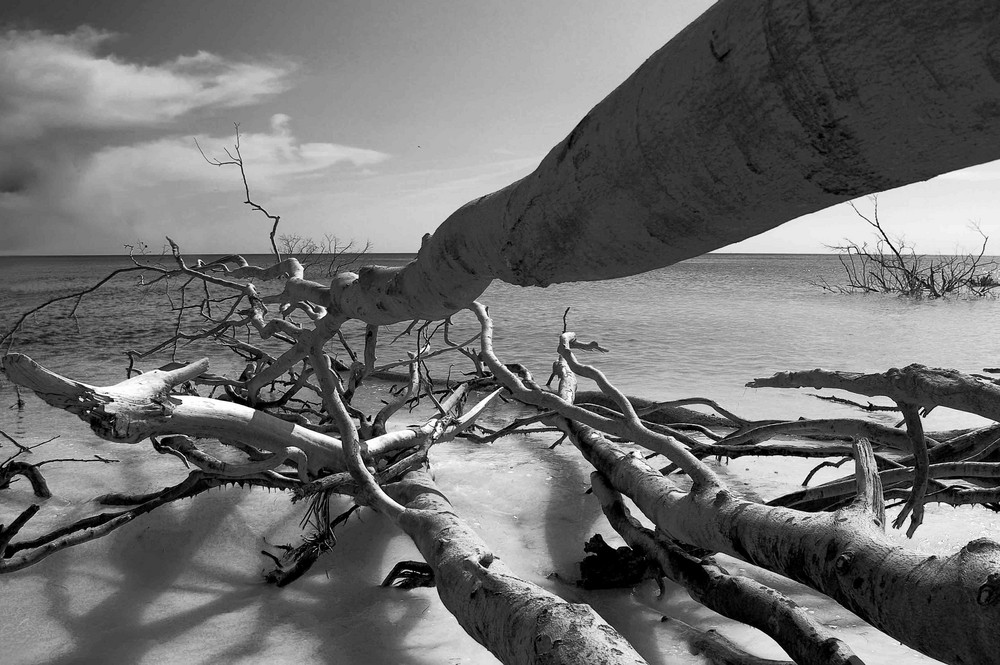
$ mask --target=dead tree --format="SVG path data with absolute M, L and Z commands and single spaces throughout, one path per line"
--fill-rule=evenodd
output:
M 950 663 L 991 663 L 1000 643 L 1000 633 L 995 627 L 1000 615 L 994 603 L 1000 583 L 1000 543 L 984 539 L 973 541 L 952 557 L 924 556 L 893 544 L 882 533 L 886 527 L 884 501 L 877 464 L 863 437 L 855 445 L 857 479 L 852 502 L 832 513 L 811 513 L 764 505 L 740 496 L 694 455 L 674 432 L 667 434 L 646 427 L 628 401 L 598 369 L 579 363 L 572 350 L 573 333 L 563 333 L 559 348 L 559 372 L 565 377 L 575 372 L 592 380 L 617 403 L 618 413 L 608 417 L 574 405 L 572 387 L 557 394 L 546 392 L 508 371 L 491 350 L 492 326 L 483 308 L 475 306 L 483 326 L 483 354 L 497 378 L 521 400 L 560 415 L 555 421 L 610 486 L 630 497 L 649 519 L 673 540 L 712 552 L 723 552 L 799 581 L 833 598 L 875 626 L 923 653 Z M 849 377 L 856 393 L 889 395 L 912 409 L 943 405 L 986 415 L 1000 408 L 1000 390 L 954 372 L 936 372 L 917 367 L 902 376 L 895 369 L 884 376 Z M 694 483 L 686 493 L 638 456 L 609 441 L 606 434 L 626 439 L 666 457 Z M 808 385 L 845 388 L 844 382 L 809 378 L 831 374 L 818 371 L 777 377 L 752 383 L 751 387 Z M 927 475 L 926 459 L 917 459 L 908 470 L 913 486 L 908 504 L 922 506 Z M 918 419 L 906 423 L 914 451 L 927 450 Z M 834 645 L 820 638 L 819 643 L 830 650 L 823 658 L 801 658 L 800 662 L 833 662 Z M 988 475 L 1000 474 L 1000 466 L 991 463 Z
M 492 321 L 474 301 L 494 278 L 531 286 L 636 274 L 727 245 L 828 205 L 1000 157 L 1000 89 L 992 50 L 1000 23 L 1000 6 L 984 0 L 962 0 L 943 11 L 929 0 L 823 4 L 723 0 L 666 45 L 586 116 L 528 177 L 459 209 L 423 242 L 415 261 L 398 270 L 375 267 L 335 275 L 329 284 L 307 279 L 301 263 L 290 257 L 258 268 L 235 256 L 211 265 L 187 265 L 176 243 L 171 243 L 174 265 L 155 272 L 205 289 L 205 338 L 244 328 L 281 345 L 276 352 L 231 336 L 231 345 L 249 361 L 240 377 L 213 376 L 204 361 L 149 371 L 112 386 L 94 386 L 58 375 L 15 353 L 3 360 L 9 378 L 84 419 L 106 440 L 133 443 L 150 440 L 153 450 L 177 455 L 196 468 L 183 482 L 150 495 L 112 497 L 133 508 L 101 514 L 33 540 L 16 539 L 33 512 L 25 511 L 0 533 L 1 570 L 11 572 L 67 547 L 101 536 L 169 502 L 221 485 L 240 483 L 287 490 L 311 501 L 314 532 L 281 563 L 276 577 L 287 581 L 334 543 L 328 496 L 341 491 L 387 516 L 414 539 L 439 582 L 439 594 L 467 630 L 506 662 L 641 662 L 641 656 L 587 607 L 568 604 L 510 576 L 422 476 L 428 446 L 467 429 L 480 409 L 458 412 L 463 387 L 450 386 L 443 403 L 420 372 L 432 324 L 421 324 L 404 402 L 420 397 L 441 403 L 433 418 L 409 429 L 382 433 L 350 400 L 374 365 L 377 336 L 373 331 L 343 378 L 327 349 L 352 319 L 369 328 L 402 321 L 440 321 L 471 305 L 481 322 L 480 353 L 498 383 L 561 428 L 613 489 L 603 497 L 613 515 L 617 492 L 629 495 L 668 538 L 647 544 L 654 558 L 676 546 L 690 558 L 661 565 L 696 595 L 725 609 L 715 590 L 722 586 L 764 612 L 766 595 L 726 578 L 706 556 L 722 551 L 790 577 L 829 595 L 900 641 L 949 663 L 989 663 L 998 649 L 1000 545 L 975 540 L 953 557 L 925 558 L 886 541 L 878 459 L 860 440 L 850 445 L 859 467 L 848 503 L 827 514 L 766 505 L 735 494 L 701 459 L 713 449 L 728 455 L 737 448 L 714 433 L 709 442 L 649 426 L 603 375 L 575 360 L 569 332 L 560 348 L 562 385 L 557 393 L 542 390 L 491 355 Z M 803 662 L 859 662 L 849 649 L 791 611 L 770 632 Z M 909 509 L 916 516 L 933 479 L 930 447 L 914 415 L 919 395 L 892 393 L 904 408 L 911 451 Z M 594 377 L 619 413 L 606 414 L 574 404 L 571 374 Z M 662 455 L 693 483 L 684 491 L 606 435 L 623 439 Z M 212 437 L 242 452 L 246 459 L 233 464 L 210 455 L 196 437 Z M 222 391 L 217 399 L 193 394 L 199 386 Z M 260 292 L 262 282 L 278 283 L 275 292 Z M 628 533 L 628 518 L 615 520 Z
M 877 196 L 871 196 L 873 212 L 869 215 L 860 211 L 853 201 L 849 203 L 855 213 L 871 227 L 875 235 L 874 247 L 847 240 L 845 244 L 828 247 L 837 253 L 846 281 L 845 285 L 832 285 L 823 281 L 817 285 L 828 291 L 840 293 L 888 293 L 911 297 L 941 298 L 953 294 L 986 296 L 999 286 L 996 262 L 985 258 L 988 238 L 977 225 L 973 227 L 982 240 L 978 250 L 961 255 L 931 256 L 919 254 L 905 240 L 891 236 L 879 218 Z

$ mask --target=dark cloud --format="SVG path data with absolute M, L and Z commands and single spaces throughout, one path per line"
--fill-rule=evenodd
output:
M 196 168 L 175 166 L 176 160 L 155 162 L 169 156 L 152 151 L 131 165 L 127 158 L 131 145 L 159 147 L 154 137 L 196 111 L 237 108 L 256 104 L 289 88 L 294 64 L 277 58 L 238 61 L 201 51 L 155 63 L 135 63 L 104 53 L 112 37 L 110 33 L 83 26 L 63 35 L 37 30 L 0 30 L 0 252 L 116 252 L 122 240 L 132 240 L 143 219 L 164 215 L 162 206 L 152 211 L 142 197 L 167 167 L 194 172 Z M 172 148 L 184 142 L 184 151 L 196 155 L 191 139 L 174 137 L 164 144 Z M 170 200 L 161 190 L 155 203 Z
M 290 61 L 277 59 L 240 62 L 202 51 L 156 64 L 135 64 L 98 52 L 112 34 L 82 26 L 70 34 L 10 30 L 0 34 L 0 128 L 0 143 L 41 137 L 53 129 L 109 129 L 162 126 L 196 110 L 242 107 L 258 103 L 288 89 L 295 66 Z
M 25 166 L 15 166 L 6 168 L 0 163 L 0 194 L 10 195 L 23 194 L 30 190 L 33 185 L 38 183 L 40 175 L 36 171 Z

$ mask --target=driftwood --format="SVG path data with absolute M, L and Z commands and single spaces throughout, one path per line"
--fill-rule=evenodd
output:
M 645 663 L 627 641 L 586 605 L 570 604 L 543 590 L 518 578 L 456 515 L 425 472 L 413 474 L 393 489 L 406 509 L 398 518 L 398 524 L 412 538 L 433 570 L 443 602 L 469 633 L 486 646 L 503 662 L 576 663 Z
M 856 498 L 850 505 L 832 513 L 807 513 L 750 501 L 738 495 L 676 440 L 645 427 L 627 400 L 598 369 L 580 364 L 570 347 L 571 332 L 562 334 L 559 350 L 564 373 L 575 372 L 593 380 L 618 402 L 622 416 L 610 420 L 574 405 L 565 392 L 561 395 L 545 392 L 515 376 L 493 355 L 491 324 L 481 306 L 476 310 L 483 325 L 483 355 L 491 369 L 519 400 L 560 414 L 559 424 L 584 456 L 616 490 L 629 497 L 658 528 L 675 540 L 714 552 L 723 552 L 799 581 L 833 598 L 881 630 L 932 657 L 951 663 L 990 663 L 1000 645 L 1000 631 L 995 630 L 1000 614 L 996 601 L 1000 574 L 1000 543 L 983 539 L 971 542 L 954 556 L 924 556 L 892 543 L 883 533 L 886 525 L 881 484 L 873 458 L 863 451 L 854 455 L 859 466 Z M 604 432 L 623 437 L 667 457 L 692 480 L 691 490 L 684 492 L 639 457 L 606 439 Z M 880 385 L 895 374 L 891 371 L 881 379 L 869 376 L 863 385 Z M 921 391 L 909 397 L 932 407 Z M 958 373 L 946 372 L 946 380 L 963 382 Z M 953 404 L 961 398 L 948 392 Z M 900 401 L 910 394 L 898 391 Z M 969 399 L 979 405 L 978 393 Z
M 169 446 L 202 469 L 191 474 L 183 483 L 144 499 L 136 508 L 89 519 L 42 538 L 10 545 L 12 539 L 39 508 L 34 505 L 0 535 L 0 574 L 21 570 L 64 548 L 101 537 L 160 506 L 231 481 L 307 493 L 335 490 L 356 495 L 361 503 L 373 504 L 412 537 L 432 569 L 444 604 L 456 614 L 465 628 L 505 662 L 573 662 L 644 663 L 625 640 L 588 606 L 568 604 L 552 594 L 517 578 L 453 511 L 426 472 L 419 470 L 421 462 L 390 489 L 400 502 L 389 497 L 361 461 L 358 437 L 349 421 L 343 424 L 346 443 L 313 433 L 306 439 L 296 426 L 286 427 L 283 435 L 288 443 L 309 443 L 292 454 L 293 445 L 273 450 L 272 460 L 224 468 L 188 439 L 156 444 Z M 270 430 L 284 422 L 255 411 L 253 428 L 246 424 L 245 406 L 170 393 L 171 388 L 204 372 L 209 366 L 203 361 L 169 372 L 150 372 L 111 387 L 95 387 L 63 378 L 18 354 L 4 357 L 4 368 L 9 377 L 32 389 L 50 404 L 61 406 L 89 421 L 93 430 L 106 439 L 129 444 L 170 430 L 199 436 L 224 434 L 243 447 L 270 448 L 277 435 Z M 371 461 L 392 452 L 402 441 L 407 449 L 450 439 L 469 426 L 484 404 L 458 419 L 447 416 L 459 403 L 464 391 L 459 390 L 443 405 L 446 415 L 418 427 L 383 436 L 395 445 L 378 445 L 378 438 L 370 440 L 365 454 Z M 287 464 L 299 467 L 293 477 L 274 472 Z M 347 468 L 353 483 L 341 481 L 336 472 Z M 233 423 L 227 430 L 220 421 Z
M 586 116 L 528 177 L 460 208 L 423 242 L 416 259 L 403 268 L 372 267 L 336 274 L 328 284 L 308 279 L 299 260 L 276 253 L 273 265 L 257 267 L 236 256 L 190 266 L 172 240 L 172 267 L 138 262 L 134 269 L 203 289 L 205 310 L 218 309 L 194 331 L 181 330 L 146 351 L 130 353 L 129 379 L 112 386 L 95 386 L 59 375 L 14 352 L 3 358 L 6 375 L 52 404 L 77 415 L 106 440 L 134 444 L 149 440 L 154 452 L 172 454 L 196 469 L 181 483 L 150 494 L 109 498 L 134 507 L 93 516 L 29 541 L 18 536 L 39 509 L 31 506 L 0 530 L 0 572 L 13 572 L 62 549 L 102 536 L 169 502 L 221 485 L 245 484 L 285 490 L 310 503 L 309 535 L 281 561 L 273 580 L 287 584 L 335 544 L 329 496 L 341 492 L 385 515 L 414 539 L 435 575 L 440 596 L 471 634 L 506 662 L 641 662 L 641 656 L 588 608 L 566 603 L 513 577 L 453 512 L 425 475 L 427 448 L 469 429 L 490 398 L 463 412 L 464 386 L 432 384 L 425 365 L 440 326 L 448 352 L 461 353 L 516 399 L 541 410 L 537 417 L 560 429 L 600 474 L 596 484 L 625 538 L 651 546 L 616 509 L 615 491 L 631 498 L 657 527 L 651 555 L 673 543 L 700 556 L 661 566 L 706 603 L 732 614 L 770 612 L 782 621 L 758 623 L 801 663 L 858 662 L 849 649 L 764 590 L 730 579 L 703 556 L 721 551 L 809 585 L 907 645 L 948 663 L 991 663 L 999 649 L 1000 544 L 977 539 L 952 556 L 924 557 L 886 539 L 882 479 L 905 496 L 911 531 L 919 526 L 923 503 L 945 496 L 996 504 L 998 492 L 984 469 L 957 465 L 967 451 L 988 457 L 994 443 L 974 433 L 943 439 L 923 433 L 918 408 L 955 407 L 997 420 L 997 386 L 958 375 L 915 368 L 880 375 L 792 372 L 754 385 L 824 385 L 893 398 L 904 414 L 906 434 L 854 422 L 799 424 L 753 423 L 718 408 L 719 420 L 653 416 L 684 404 L 632 404 L 599 370 L 579 363 L 572 349 L 601 348 L 564 332 L 560 342 L 558 392 L 547 391 L 494 357 L 491 319 L 475 301 L 494 278 L 531 286 L 632 275 L 716 249 L 829 205 L 1000 157 L 1000 88 L 993 51 L 1000 24 L 1000 6 L 985 0 L 961 0 L 942 8 L 929 0 L 817 3 L 722 0 L 666 45 Z M 711 455 L 776 454 L 853 456 L 858 466 L 851 488 L 821 497 L 839 501 L 833 512 L 807 512 L 739 495 L 703 460 Z M 417 340 L 405 388 L 377 412 L 366 413 L 356 403 L 370 377 L 395 365 L 376 366 L 378 326 L 405 321 Z M 209 374 L 207 360 L 133 374 L 138 362 L 184 341 L 218 339 L 247 362 L 237 378 Z M 479 354 L 447 340 L 448 326 L 431 324 L 472 306 L 481 326 Z M 341 342 L 349 320 L 366 326 L 365 351 L 338 367 L 326 345 Z M 420 399 L 436 408 L 433 418 L 393 432 L 388 419 Z M 574 373 L 594 380 L 605 397 L 583 405 L 575 402 Z M 240 455 L 238 462 L 214 456 L 201 442 L 214 438 Z M 796 432 L 819 439 L 773 443 L 771 436 Z M 661 455 L 669 461 L 664 474 L 644 462 L 643 456 Z M 278 344 L 278 352 L 254 345 L 252 337 Z M 27 312 L 0 341 L 11 343 Z M 888 447 L 872 454 L 862 438 Z M 744 603 L 736 609 L 717 587 Z

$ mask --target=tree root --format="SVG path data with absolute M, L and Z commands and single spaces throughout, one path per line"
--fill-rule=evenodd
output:
M 613 548 L 606 543 L 600 534 L 596 534 L 584 545 L 584 551 L 590 554 L 579 563 L 581 577 L 577 584 L 584 589 L 618 588 L 635 586 L 645 579 L 654 579 L 659 583 L 659 570 L 651 559 L 629 547 Z
M 40 498 L 48 498 L 52 496 L 47 484 L 37 465 L 19 461 L 8 461 L 0 466 L 0 490 L 7 489 L 14 478 L 19 475 L 24 476 L 31 484 L 33 493 Z
M 407 560 L 396 563 L 381 583 L 380 587 L 395 587 L 405 589 L 411 589 L 421 587 L 434 587 L 436 583 L 434 576 L 433 568 L 424 562 Z

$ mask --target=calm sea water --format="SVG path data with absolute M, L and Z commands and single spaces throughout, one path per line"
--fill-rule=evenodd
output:
M 547 375 L 566 308 L 570 327 L 584 340 L 596 339 L 611 352 L 587 356 L 627 392 L 660 399 L 697 395 L 714 397 L 750 415 L 764 417 L 822 415 L 834 407 L 790 392 L 743 389 L 746 381 L 778 371 L 815 368 L 878 371 L 915 362 L 973 372 L 1000 363 L 1000 344 L 994 331 L 1000 316 L 1000 300 L 909 300 L 891 296 L 830 294 L 811 284 L 822 280 L 837 283 L 841 269 L 835 255 L 747 255 L 713 254 L 634 277 L 599 282 L 558 285 L 543 289 L 516 287 L 497 282 L 481 298 L 496 319 L 496 349 L 505 362 L 520 362 L 539 375 Z M 123 274 L 82 300 L 73 319 L 64 305 L 30 318 L 13 347 L 70 376 L 89 377 L 92 382 L 121 380 L 126 349 L 147 349 L 172 331 L 176 321 L 162 283 L 138 288 L 139 274 Z M 123 257 L 0 257 L 0 327 L 5 329 L 23 312 L 53 296 L 71 293 L 130 263 Z M 227 356 L 212 344 L 196 343 L 177 351 L 179 360 L 209 355 L 218 370 L 234 367 Z M 407 337 L 380 352 L 380 361 L 404 356 L 415 342 Z M 456 315 L 456 338 L 476 331 L 470 315 Z M 398 255 L 372 255 L 371 261 L 397 266 L 410 258 Z M 162 353 L 146 362 L 154 367 L 170 358 Z M 381 338 L 386 341 L 405 326 L 397 326 Z M 9 387 L 0 386 L 0 398 L 7 399 Z M 359 327 L 354 326 L 348 335 L 357 341 Z M 266 263 L 266 257 L 250 257 L 253 262 Z
M 280 592 L 260 584 L 261 548 L 296 540 L 301 509 L 277 492 L 217 492 L 167 507 L 106 539 L 58 553 L 40 565 L 4 579 L 0 618 L 0 649 L 13 663 L 166 662 L 437 663 L 489 664 L 497 661 L 463 634 L 430 591 L 379 591 L 375 586 L 395 561 L 419 556 L 397 530 L 370 514 L 337 529 L 341 544 L 301 581 Z M 765 419 L 859 414 L 810 397 L 806 392 L 745 389 L 746 380 L 784 370 L 815 368 L 876 371 L 915 362 L 973 372 L 1000 364 L 996 332 L 1000 303 L 995 300 L 912 301 L 889 296 L 849 296 L 826 293 L 809 282 L 838 281 L 839 264 L 834 256 L 740 255 L 709 255 L 629 279 L 525 289 L 496 283 L 482 296 L 496 322 L 496 348 L 503 361 L 523 363 L 543 380 L 548 374 L 566 307 L 570 326 L 584 341 L 597 340 L 611 352 L 585 355 L 628 393 L 659 399 L 705 395 L 746 416 Z M 573 580 L 584 541 L 597 530 L 612 538 L 587 488 L 590 472 L 567 445 L 549 451 L 553 436 L 513 437 L 489 447 L 460 441 L 433 449 L 436 478 L 457 509 L 519 574 L 573 601 L 590 602 L 656 665 L 702 663 L 688 653 L 676 626 L 659 622 L 664 615 L 706 628 L 717 627 L 761 656 L 779 658 L 781 652 L 753 630 L 717 619 L 674 587 L 658 598 L 651 586 L 587 594 L 557 580 Z M 123 379 L 126 349 L 145 349 L 172 332 L 176 321 L 161 283 L 137 288 L 138 275 L 123 275 L 82 300 L 73 319 L 64 306 L 30 317 L 13 348 L 64 374 L 96 385 Z M 99 510 L 90 499 L 108 490 L 146 491 L 179 481 L 186 473 L 174 457 L 154 455 L 146 445 L 117 446 L 98 441 L 81 422 L 28 396 L 25 411 L 15 411 L 13 387 L 0 375 L 0 428 L 28 444 L 59 435 L 34 457 L 87 457 L 94 452 L 123 461 L 117 465 L 66 463 L 44 467 L 55 495 L 31 524 L 40 531 Z M 119 257 L 1 257 L 0 262 L 0 328 L 7 328 L 22 312 L 54 296 L 69 294 L 130 263 Z M 869 662 L 931 663 L 859 622 L 842 608 L 793 584 L 750 570 L 788 594 L 845 637 Z M 979 536 L 997 537 L 998 521 L 984 509 L 955 510 L 934 506 L 910 547 L 946 553 Z M 790 490 L 814 462 L 772 459 L 736 461 L 725 469 L 767 495 Z M 182 361 L 209 355 L 217 372 L 239 367 L 213 344 L 198 343 L 176 351 Z M 0 522 L 17 513 L 33 500 L 24 482 L 0 494 Z M 407 337 L 380 350 L 380 362 L 404 355 L 416 343 Z M 975 422 L 966 416 L 935 411 L 931 428 Z M 458 315 L 453 340 L 477 330 L 470 315 Z M 512 406 L 484 417 L 495 426 L 511 416 Z M 433 366 L 437 373 L 466 371 L 448 359 Z M 406 257 L 374 256 L 379 264 L 400 264 Z M 169 360 L 169 352 L 144 362 L 148 369 Z M 358 342 L 361 329 L 354 325 L 347 336 Z M 0 459 L 11 448 L 0 440 Z

